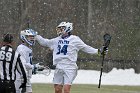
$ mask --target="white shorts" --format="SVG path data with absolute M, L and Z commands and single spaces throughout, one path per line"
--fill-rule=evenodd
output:
M 64 69 L 66 70 L 60 69 L 56 69 L 54 73 L 53 83 L 55 84 L 66 85 L 72 85 L 73 80 L 76 78 L 77 74 L 77 69 Z

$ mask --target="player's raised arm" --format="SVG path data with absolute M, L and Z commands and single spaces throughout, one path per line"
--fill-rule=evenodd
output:
M 35 37 L 35 41 L 36 39 L 40 45 L 50 47 L 50 49 L 53 44 L 53 39 L 50 39 L 44 38 L 40 35 L 36 35 Z

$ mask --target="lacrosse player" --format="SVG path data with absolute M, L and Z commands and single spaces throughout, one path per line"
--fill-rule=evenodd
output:
M 17 48 L 17 50 L 19 53 L 19 54 L 23 56 L 26 61 L 27 62 L 23 64 L 25 65 L 27 72 L 27 81 L 26 88 L 19 89 L 20 84 L 21 86 L 22 80 L 20 73 L 19 74 L 17 70 L 18 76 L 17 74 L 16 84 L 15 82 L 16 86 L 16 93 L 26 93 L 24 92 L 28 93 L 32 93 L 32 88 L 30 79 L 31 79 L 33 71 L 35 71 L 35 69 L 37 69 L 41 66 L 37 63 L 38 64 L 32 64 L 32 48 L 35 44 L 34 36 L 37 34 L 31 29 L 27 29 L 20 32 L 20 38 L 22 42 Z
M 53 80 L 55 91 L 55 93 L 62 93 L 63 90 L 64 92 L 65 93 L 70 93 L 71 86 L 73 81 L 77 75 L 77 72 L 78 68 L 76 63 L 78 55 L 78 51 L 81 50 L 87 53 L 93 54 L 97 54 L 101 53 L 100 49 L 96 49 L 90 46 L 85 44 L 78 36 L 72 35 L 72 33 L 71 33 L 73 29 L 73 23 L 67 22 L 61 22 L 56 28 L 56 29 L 58 36 L 58 37 L 51 39 L 46 39 L 40 36 L 41 35 L 36 35 L 35 38 L 39 43 L 39 44 L 43 46 L 47 46 L 51 48 L 53 51 L 53 65 L 57 66 L 56 67 Z

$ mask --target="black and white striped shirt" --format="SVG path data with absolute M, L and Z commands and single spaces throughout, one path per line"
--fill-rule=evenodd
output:
M 25 63 L 25 60 L 21 57 L 19 53 L 13 50 L 11 46 L 2 46 L 0 50 L 0 79 L 3 80 L 14 80 L 15 82 L 16 76 L 16 70 L 18 70 L 23 76 L 24 80 L 26 80 L 26 70 L 24 65 L 22 64 Z

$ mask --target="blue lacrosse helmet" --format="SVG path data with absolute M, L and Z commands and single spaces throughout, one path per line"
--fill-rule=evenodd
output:
M 25 42 L 31 46 L 35 45 L 35 41 L 34 37 L 38 34 L 32 29 L 24 29 L 26 30 L 22 30 L 20 33 L 20 39 Z

